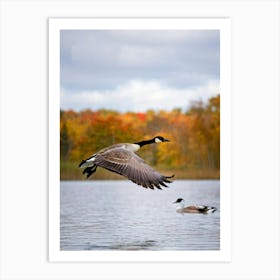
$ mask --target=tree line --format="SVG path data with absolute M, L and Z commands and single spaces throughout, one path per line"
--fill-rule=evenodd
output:
M 180 171 L 181 177 L 192 177 L 184 174 L 190 174 L 186 171 L 197 171 L 196 174 L 202 174 L 197 177 L 219 177 L 220 163 L 220 95 L 211 98 L 205 103 L 198 101 L 194 101 L 188 110 L 184 111 L 180 108 L 176 108 L 170 111 L 157 111 L 149 110 L 145 112 L 130 112 L 122 113 L 115 111 L 102 109 L 97 111 L 86 110 L 78 112 L 71 110 L 60 112 L 60 151 L 61 167 L 68 165 L 76 168 L 77 164 L 83 159 L 90 156 L 96 151 L 105 147 L 116 143 L 127 142 L 133 143 L 159 135 L 171 140 L 171 142 L 143 147 L 139 153 L 150 165 L 155 166 L 163 170 L 173 170 Z M 67 172 L 61 172 L 62 179 L 74 179 L 69 168 Z M 214 173 L 207 173 L 207 171 L 213 171 Z

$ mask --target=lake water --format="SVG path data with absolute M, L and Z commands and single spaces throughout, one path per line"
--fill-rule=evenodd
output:
M 162 190 L 152 190 L 143 188 L 127 180 L 93 181 L 62 181 L 60 195 L 60 244 L 61 250 L 191 250 L 220 250 L 220 180 L 175 180 L 169 187 Z M 181 214 L 176 212 L 176 204 L 171 203 L 180 197 L 185 199 L 185 205 L 192 205 L 203 204 L 219 208 L 215 213 L 205 214 Z

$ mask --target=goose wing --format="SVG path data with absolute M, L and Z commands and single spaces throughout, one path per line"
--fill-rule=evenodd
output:
M 195 206 L 190 206 L 186 207 L 188 211 L 195 211 L 200 212 L 204 213 L 202 212 L 207 212 L 208 209 L 209 211 L 209 207 L 204 205 L 197 205 Z
M 153 189 L 155 188 L 161 189 L 161 186 L 167 187 L 166 183 L 172 183 L 169 179 L 174 176 L 170 176 L 170 177 L 162 175 L 149 166 L 145 161 L 133 152 L 129 151 L 122 147 L 117 147 L 117 148 L 110 150 L 105 151 L 96 155 L 94 163 L 98 166 L 102 167 L 106 169 L 124 176 L 135 183 L 144 187 Z
M 198 211 L 202 210 L 202 211 L 207 209 L 207 207 L 206 206 L 198 205 L 195 206 L 191 205 L 192 206 L 188 206 L 187 209 L 192 210 L 200 210 Z

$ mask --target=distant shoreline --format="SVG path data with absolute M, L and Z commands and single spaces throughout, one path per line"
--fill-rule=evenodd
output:
M 159 167 L 154 167 L 156 170 L 165 175 L 175 175 L 174 180 L 179 179 L 184 179 L 199 180 L 206 179 L 204 180 L 211 179 L 220 179 L 220 170 L 200 169 L 171 169 Z M 84 180 L 85 176 L 82 174 L 82 170 L 78 167 L 78 163 L 74 162 L 61 162 L 60 167 L 60 180 Z M 93 179 L 98 180 L 121 180 L 124 178 L 117 174 L 108 171 L 101 168 L 98 168 L 96 172 L 92 176 L 89 180 Z

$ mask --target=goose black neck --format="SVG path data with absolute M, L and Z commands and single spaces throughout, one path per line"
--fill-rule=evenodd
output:
M 152 140 L 146 140 L 135 143 L 133 144 L 136 144 L 140 146 L 141 147 L 145 145 L 155 143 L 154 139 L 150 139 Z

